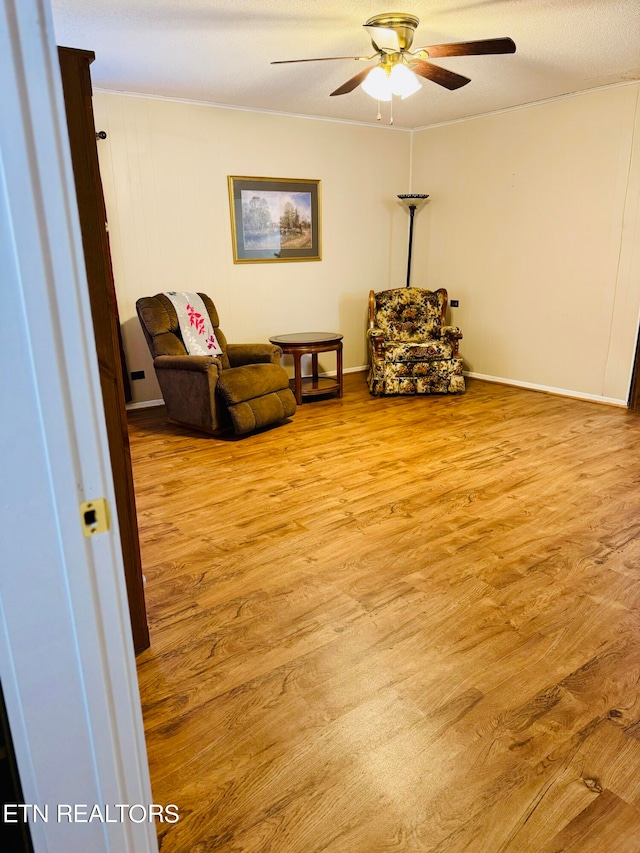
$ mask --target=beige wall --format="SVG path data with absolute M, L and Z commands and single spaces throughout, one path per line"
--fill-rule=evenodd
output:
M 640 300 L 640 117 L 638 84 L 602 90 L 477 119 L 413 132 L 413 190 L 431 193 L 432 201 L 416 216 L 414 284 L 433 288 L 444 285 L 461 306 L 450 313 L 465 334 L 461 348 L 468 370 L 478 374 L 616 400 L 626 400 L 637 332 Z
M 134 402 L 160 398 L 151 362 L 135 313 L 136 298 L 171 289 L 205 291 L 214 298 L 225 334 L 231 342 L 265 341 L 270 335 L 299 331 L 342 331 L 346 369 L 367 364 L 365 338 L 368 290 L 381 289 L 404 282 L 408 217 L 394 197 L 409 188 L 410 132 L 275 115 L 97 92 L 94 97 L 96 128 L 108 132 L 107 140 L 98 142 L 109 224 L 115 280 L 129 370 L 145 369 L 147 379 L 133 382 Z M 234 265 L 232 257 L 227 175 L 321 179 L 322 202 L 322 262 Z M 335 368 L 335 358 L 329 354 L 321 365 L 329 371 Z
M 462 354 L 471 374 L 623 402 L 628 392 L 640 307 L 640 85 L 611 88 L 435 128 L 409 132 L 96 92 L 94 100 L 97 129 L 109 133 L 99 150 L 110 228 L 115 277 L 129 370 L 145 369 L 148 378 L 133 383 L 135 401 L 157 399 L 160 395 L 135 313 L 135 299 L 167 289 L 204 290 L 214 298 L 230 341 L 266 340 L 272 334 L 304 330 L 335 330 L 344 333 L 346 368 L 366 365 L 365 335 L 367 291 L 405 284 L 408 218 L 395 195 L 410 188 L 432 196 L 416 217 L 412 284 L 434 288 L 444 285 L 461 304 L 450 316 L 463 330 Z M 226 176 L 231 175 L 318 178 L 322 181 L 323 258 L 322 262 L 233 265 Z M 332 355 L 322 365 L 333 370 Z

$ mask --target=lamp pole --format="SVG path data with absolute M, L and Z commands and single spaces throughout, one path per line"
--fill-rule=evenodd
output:
M 426 201 L 429 196 L 428 194 L 401 194 L 397 196 L 404 205 L 408 208 L 410 217 L 407 275 L 406 286 L 410 287 L 413 233 L 415 211 Z
M 415 203 L 409 205 L 410 222 L 409 235 L 408 254 L 407 275 L 406 286 L 409 288 L 410 284 L 411 267 L 412 253 L 413 229 L 414 225 L 414 218 L 416 207 Z

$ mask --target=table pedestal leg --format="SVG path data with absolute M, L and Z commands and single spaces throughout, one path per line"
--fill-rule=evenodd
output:
M 339 388 L 337 397 L 341 398 L 343 395 L 343 345 L 340 341 L 337 351 L 336 355 L 337 359 L 337 380 Z
M 294 392 L 297 404 L 301 406 L 302 400 L 302 378 L 301 363 L 302 353 L 294 350 L 292 353 L 294 362 Z

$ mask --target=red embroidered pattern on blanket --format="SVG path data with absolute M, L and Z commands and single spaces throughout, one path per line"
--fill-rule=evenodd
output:
M 190 320 L 190 324 L 195 327 L 196 331 L 201 335 L 204 334 L 204 329 L 205 323 L 204 319 L 200 313 L 196 312 L 194 308 L 189 304 L 187 304 L 186 309 Z M 208 342 L 210 350 L 213 345 Z
M 191 304 L 187 304 L 186 308 L 189 318 L 191 327 L 193 325 L 199 335 L 205 335 L 205 321 L 201 314 L 196 311 Z M 213 334 L 210 334 L 206 341 L 207 348 L 210 350 L 214 350 L 218 348 L 217 340 Z

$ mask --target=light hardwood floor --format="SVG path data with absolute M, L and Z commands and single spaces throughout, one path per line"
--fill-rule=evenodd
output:
M 179 805 L 181 820 L 159 828 L 162 853 L 459 853 L 553 853 L 638 853 L 640 846 L 640 415 L 612 407 L 470 380 L 465 396 L 373 399 L 361 373 L 345 376 L 345 396 L 303 404 L 288 424 L 241 440 L 209 438 L 163 423 L 163 409 L 132 412 L 130 428 L 152 647 L 137 659 L 155 803 Z

